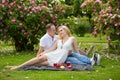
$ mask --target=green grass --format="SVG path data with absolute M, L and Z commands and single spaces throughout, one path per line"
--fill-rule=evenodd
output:
M 101 38 L 99 34 L 97 37 L 95 37 L 91 34 L 85 34 L 85 36 L 83 37 L 79 37 L 74 34 L 72 35 L 75 36 L 78 42 L 93 43 L 93 42 L 96 43 L 106 43 L 107 42 L 106 37 L 107 36 L 103 35 L 102 34 Z
M 86 37 L 77 37 L 76 35 L 77 40 L 79 43 L 80 48 L 88 48 L 92 45 L 96 46 L 95 47 L 92 53 L 96 51 L 100 52 L 101 56 L 102 56 L 101 61 L 101 66 L 96 66 L 94 67 L 94 71 L 50 71 L 48 70 L 44 71 L 30 70 L 24 71 L 20 70 L 16 70 L 10 71 L 12 70 L 5 69 L 3 68 L 7 65 L 18 65 L 36 56 L 37 51 L 31 52 L 23 52 L 19 53 L 14 51 L 15 49 L 12 44 L 8 42 L 9 45 L 6 45 L 4 42 L 0 41 L 0 80 L 120 80 L 120 75 L 119 77 L 120 71 L 120 60 L 118 57 L 117 61 L 115 58 L 109 59 L 102 55 L 107 53 L 103 53 L 102 50 L 104 50 L 106 48 L 107 44 L 106 37 L 104 36 L 103 35 L 101 40 L 99 37 L 95 38 L 92 35 L 88 34 L 84 36 Z M 36 49 L 34 50 L 38 50 L 38 45 L 36 45 Z
M 92 71 L 44 71 L 30 70 L 26 71 L 18 70 L 11 70 L 13 71 L 6 69 L 4 69 L 4 66 L 9 65 L 17 65 L 23 63 L 25 61 L 30 59 L 36 55 L 35 53 L 37 52 L 26 52 L 18 53 L 14 52 L 16 53 L 11 53 L 6 55 L 5 53 L 5 55 L 1 54 L 0 57 L 0 80 L 119 80 L 120 78 L 119 73 L 120 75 L 120 60 L 117 60 L 117 61 L 113 59 L 113 60 L 105 58 L 106 57 L 102 57 L 101 61 L 101 65 L 103 66 L 95 66 L 94 69 L 96 70 Z

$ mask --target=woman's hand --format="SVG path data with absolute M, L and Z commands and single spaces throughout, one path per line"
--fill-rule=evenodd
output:
M 43 55 L 43 53 L 41 53 L 36 56 L 39 57 Z

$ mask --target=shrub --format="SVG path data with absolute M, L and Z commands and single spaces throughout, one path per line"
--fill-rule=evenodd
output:
M 1 40 L 7 40 L 12 39 L 15 45 L 16 50 L 18 51 L 29 50 L 33 50 L 34 48 L 34 44 L 38 43 L 39 40 L 37 38 L 41 37 L 45 32 L 45 28 L 46 24 L 51 23 L 55 24 L 56 22 L 57 24 L 57 19 L 63 18 L 62 17 L 65 11 L 63 11 L 63 8 L 61 6 L 57 5 L 52 5 L 47 3 L 47 1 L 43 0 L 44 1 L 36 0 L 2 0 L 0 4 L 0 37 Z M 58 13 L 60 14 L 57 14 Z
M 120 2 L 117 0 L 108 0 L 110 1 L 105 0 L 101 1 L 103 0 L 85 0 L 84 4 L 83 2 L 81 6 L 83 11 L 82 11 L 85 15 L 87 14 L 91 14 L 92 16 L 92 20 L 95 20 L 93 21 L 94 23 L 94 30 L 93 34 L 96 36 L 99 32 L 102 36 L 102 34 L 106 34 L 107 36 L 107 38 L 106 38 L 109 44 L 113 41 L 118 40 L 120 43 L 120 17 L 119 10 L 120 12 L 119 8 L 119 4 Z M 113 48 L 110 48 L 111 46 L 108 48 L 111 49 Z M 116 48 L 116 49 L 120 50 L 117 48 Z M 118 45 L 119 47 L 119 44 Z
M 57 22 L 62 23 L 66 23 L 69 28 L 70 28 L 71 32 L 77 35 L 78 36 L 84 36 L 85 33 L 89 33 L 91 30 L 91 26 L 90 25 L 87 17 L 77 17 L 79 18 L 73 17 L 69 17 L 66 19 L 62 19 Z

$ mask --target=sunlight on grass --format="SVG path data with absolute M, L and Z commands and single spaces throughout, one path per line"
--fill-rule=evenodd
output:
M 86 47 L 88 50 L 91 45 L 94 45 L 94 48 L 92 52 L 93 53 L 97 51 L 97 52 L 102 53 L 101 56 L 101 64 L 100 66 L 96 66 L 94 67 L 94 71 L 50 71 L 48 70 L 44 71 L 30 70 L 26 71 L 18 70 L 10 71 L 12 70 L 5 69 L 3 68 L 7 65 L 18 65 L 36 56 L 37 51 L 39 47 L 39 45 L 35 45 L 35 51 L 33 52 L 28 51 L 22 52 L 16 52 L 14 46 L 9 43 L 9 41 L 6 45 L 5 43 L 1 41 L 0 44 L 1 45 L 0 48 L 0 80 L 120 80 L 120 75 L 119 77 L 120 71 L 120 59 L 111 58 L 111 59 L 106 58 L 103 54 L 105 54 L 101 52 L 107 47 L 107 44 L 105 36 L 102 37 L 102 39 L 101 41 L 99 37 L 95 38 L 90 34 L 86 34 L 85 37 L 80 37 L 74 36 L 77 38 L 78 44 L 81 49 L 85 49 Z M 91 53 L 90 57 L 92 55 Z
M 5 80 L 82 80 L 80 79 L 85 80 L 107 80 L 111 79 L 114 80 L 118 80 L 120 79 L 119 75 L 120 71 L 119 72 L 120 68 L 120 60 L 117 61 L 113 59 L 113 60 L 108 59 L 102 56 L 101 63 L 101 65 L 100 66 L 96 66 L 94 67 L 94 71 L 46 71 L 48 70 L 44 71 L 30 70 L 27 71 L 17 70 L 12 71 L 7 69 L 4 69 L 4 66 L 9 65 L 17 65 L 23 63 L 25 61 L 30 59 L 36 55 L 36 53 L 34 52 L 23 52 L 19 53 L 12 53 L 8 55 L 7 54 L 5 55 L 0 56 L 0 79 Z

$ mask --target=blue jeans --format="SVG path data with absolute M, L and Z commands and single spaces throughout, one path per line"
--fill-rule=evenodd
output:
M 66 62 L 70 62 L 72 64 L 80 64 L 84 65 L 91 64 L 90 58 L 89 58 L 86 56 L 82 55 L 78 53 L 72 53 L 71 56 L 70 54 L 66 60 Z

